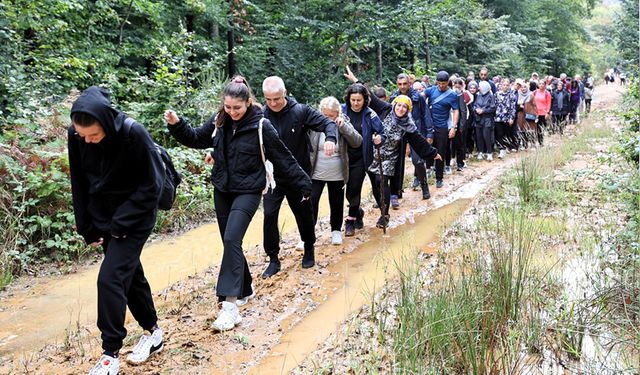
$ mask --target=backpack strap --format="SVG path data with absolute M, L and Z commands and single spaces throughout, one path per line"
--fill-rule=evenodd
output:
M 433 106 L 446 98 L 454 91 L 449 88 L 448 90 L 443 93 L 439 95 L 436 99 L 433 100 L 433 103 L 431 103 L 431 106 Z

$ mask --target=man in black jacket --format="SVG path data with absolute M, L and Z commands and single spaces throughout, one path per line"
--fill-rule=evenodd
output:
M 311 150 L 307 133 L 309 129 L 325 133 L 326 141 L 324 145 L 325 153 L 328 157 L 334 153 L 337 136 L 336 124 L 320 113 L 307 105 L 299 103 L 293 97 L 288 96 L 283 80 L 275 75 L 264 79 L 262 88 L 266 103 L 264 117 L 268 119 L 278 132 L 280 138 L 291 152 L 304 171 L 309 175 L 311 170 L 310 154 Z M 313 218 L 312 207 L 309 197 L 288 186 L 286 179 L 279 178 L 279 171 L 275 169 L 274 173 L 277 183 L 276 188 L 265 195 L 263 200 L 264 210 L 264 248 L 270 259 L 270 263 L 262 275 L 265 279 L 279 272 L 281 267 L 278 256 L 280 248 L 279 244 L 280 240 L 278 221 L 280 207 L 285 197 L 295 217 L 301 239 L 304 243 L 304 253 L 302 261 L 302 268 L 309 268 L 315 265 L 314 247 L 316 238 Z
M 68 128 L 68 148 L 74 212 L 77 230 L 92 247 L 102 246 L 105 254 L 98 276 L 98 327 L 101 332 L 103 355 L 89 374 L 117 374 L 119 367 L 118 353 L 127 333 L 124 324 L 127 305 L 136 320 L 147 333 L 142 336 L 139 343 L 127 357 L 127 361 L 134 364 L 142 363 L 152 354 L 160 351 L 163 347 L 162 330 L 157 327 L 157 318 L 149 285 L 145 277 L 140 260 L 141 251 L 156 222 L 157 206 L 165 175 L 163 163 L 154 143 L 147 131 L 139 124 L 125 125 L 126 115 L 112 107 L 109 95 L 104 89 L 93 86 L 84 91 L 73 105 L 71 112 L 72 125 Z

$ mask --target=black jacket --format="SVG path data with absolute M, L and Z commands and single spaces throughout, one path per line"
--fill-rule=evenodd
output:
M 264 117 L 269 120 L 278 133 L 285 146 L 289 149 L 304 171 L 309 175 L 311 171 L 310 155 L 311 148 L 307 130 L 312 130 L 325 133 L 326 141 L 331 141 L 335 143 L 337 139 L 337 128 L 335 123 L 316 110 L 305 104 L 298 103 L 293 97 L 289 96 L 287 99 L 287 103 L 283 109 L 278 112 L 273 112 L 265 105 Z
M 150 231 L 155 224 L 158 203 L 165 176 L 163 164 L 154 142 L 144 127 L 137 125 L 132 126 L 128 134 L 124 134 L 123 125 L 126 115 L 112 107 L 108 92 L 101 88 L 93 86 L 84 91 L 72 106 L 71 114 L 79 112 L 89 114 L 98 119 L 106 134 L 105 138 L 98 144 L 89 144 L 79 137 L 73 125 L 68 128 L 68 146 L 73 204 L 77 230 L 90 244 L 106 233 L 119 236 L 134 232 Z
M 170 132 L 177 141 L 188 147 L 202 149 L 213 147 L 212 155 L 214 159 L 214 164 L 212 169 L 211 180 L 215 188 L 223 192 L 242 193 L 260 193 L 264 189 L 266 182 L 265 170 L 261 156 L 258 131 L 259 122 L 262 117 L 262 111 L 254 105 L 243 118 L 236 123 L 228 117 L 224 124 L 215 131 L 215 137 L 212 137 L 215 129 L 215 116 L 210 118 L 205 124 L 198 128 L 193 128 L 182 118 L 178 124 L 168 126 Z M 265 119 L 263 123 L 263 142 L 265 150 L 265 157 L 274 164 L 274 174 L 277 184 L 301 192 L 307 196 L 311 190 L 311 181 L 308 175 L 304 172 L 286 147 L 269 121 Z

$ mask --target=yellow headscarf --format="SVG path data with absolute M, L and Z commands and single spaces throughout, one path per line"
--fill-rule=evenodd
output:
M 392 102 L 393 106 L 394 105 L 397 103 L 401 103 L 405 104 L 408 108 L 408 111 L 411 112 L 412 110 L 412 102 L 410 98 L 408 96 L 404 95 L 398 95 Z

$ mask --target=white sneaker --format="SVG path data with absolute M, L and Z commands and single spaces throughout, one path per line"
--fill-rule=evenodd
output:
M 212 325 L 212 329 L 219 331 L 226 331 L 232 329 L 242 321 L 237 305 L 234 303 L 223 301 L 222 303 L 222 307 L 217 318 Z
M 97 364 L 89 371 L 89 375 L 117 375 L 119 371 L 120 366 L 119 359 L 103 354 Z
M 252 293 L 252 294 L 243 298 L 240 298 L 236 300 L 236 306 L 240 307 L 246 305 L 249 301 L 249 300 L 254 298 L 255 296 L 255 292 Z M 253 286 L 252 289 L 253 291 Z
M 342 236 L 341 231 L 332 231 L 332 237 L 331 244 L 334 245 L 341 245 L 342 243 Z
M 487 155 L 486 160 L 489 161 L 493 161 L 493 155 L 494 154 L 490 153 L 488 154 Z
M 300 241 L 296 246 L 295 250 L 298 251 L 303 251 L 304 249 L 304 242 L 302 241 Z
M 126 360 L 129 364 L 136 365 L 144 363 L 151 355 L 162 351 L 163 347 L 163 331 L 159 328 L 154 330 L 152 334 L 143 333 L 138 343 L 134 348 L 132 352 L 127 356 Z
M 483 153 L 478 153 L 477 158 L 477 160 L 483 160 L 484 156 L 483 158 Z
M 506 155 L 506 150 L 502 149 L 504 150 L 500 150 L 500 152 L 498 156 L 500 159 L 504 159 Z

